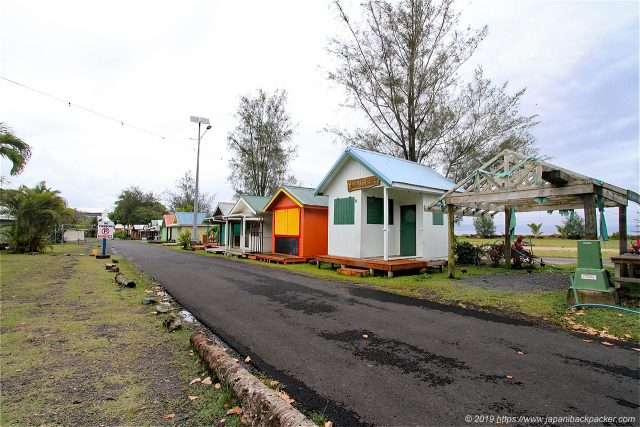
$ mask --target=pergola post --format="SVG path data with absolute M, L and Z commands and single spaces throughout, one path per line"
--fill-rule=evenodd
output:
M 449 203 L 447 206 L 448 234 L 448 278 L 454 278 L 455 262 L 455 243 L 454 224 L 454 220 L 455 206 Z
M 505 220 L 504 243 L 504 250 L 505 268 L 510 270 L 511 266 L 511 249 L 510 230 L 510 226 L 511 214 L 512 208 L 505 206 L 505 212 L 504 210 Z
M 596 209 L 595 198 L 595 194 L 588 194 L 583 196 L 584 204 L 585 226 L 585 235 L 586 239 L 591 240 L 598 240 L 597 231 Z
M 619 225 L 619 253 L 622 254 L 626 253 L 628 249 L 627 232 L 626 205 L 619 205 L 618 209 L 619 211 L 618 219 Z

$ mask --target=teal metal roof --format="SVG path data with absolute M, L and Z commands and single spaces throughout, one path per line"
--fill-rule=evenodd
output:
M 175 224 L 182 226 L 186 226 L 193 225 L 193 220 L 194 212 L 176 212 L 175 215 L 177 220 Z M 205 218 L 207 214 L 204 212 L 199 212 L 197 218 L 197 224 L 203 224 Z
M 370 170 L 371 173 L 379 178 L 383 184 L 389 187 L 399 184 L 403 184 L 421 187 L 428 189 L 447 191 L 453 187 L 455 183 L 449 180 L 434 170 L 425 165 L 391 156 L 357 148 L 349 147 L 348 146 L 318 186 L 315 192 L 318 195 L 322 194 L 335 173 L 350 159 L 354 159 Z
M 265 196 L 243 195 L 241 197 L 256 213 L 263 211 L 265 206 L 269 201 L 270 197 Z
M 293 196 L 297 199 L 297 201 L 303 205 L 320 206 L 328 206 L 328 197 L 315 195 L 315 188 L 299 187 L 286 185 L 282 187 Z

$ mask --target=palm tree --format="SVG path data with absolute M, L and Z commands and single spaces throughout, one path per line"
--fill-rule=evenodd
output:
M 527 224 L 527 225 L 530 229 L 532 234 L 535 238 L 539 238 L 543 233 L 542 232 L 542 223 L 537 224 L 535 223 Z
M 58 226 L 69 213 L 65 200 L 60 196 L 58 191 L 47 188 L 44 180 L 32 188 L 22 185 L 16 190 L 0 190 L 0 204 L 3 208 L 0 213 L 8 213 L 14 217 L 15 221 L 5 233 L 9 239 L 9 243 L 12 250 L 19 253 L 30 252 L 40 252 L 50 245 L 49 236 L 52 227 Z
M 10 175 L 16 175 L 22 172 L 31 155 L 31 147 L 19 138 L 14 135 L 9 127 L 4 123 L 0 121 L 0 155 L 10 160 L 12 164 Z

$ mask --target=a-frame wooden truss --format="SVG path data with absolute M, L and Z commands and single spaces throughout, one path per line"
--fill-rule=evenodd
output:
M 626 206 L 630 200 L 640 204 L 640 198 L 638 193 L 608 184 L 602 181 L 568 170 L 531 156 L 527 156 L 508 150 L 504 150 L 464 179 L 425 209 L 433 210 L 446 205 L 449 218 L 450 243 L 453 241 L 453 214 L 474 216 L 487 214 L 494 215 L 499 212 L 505 212 L 505 230 L 509 229 L 511 213 L 513 209 L 518 212 L 584 209 L 586 235 L 587 239 L 597 239 L 596 210 L 608 207 L 619 207 L 620 252 L 624 253 L 627 248 Z M 510 259 L 510 245 L 506 240 L 505 249 L 505 259 L 508 267 Z M 450 275 L 453 275 L 453 252 L 451 247 L 449 253 Z

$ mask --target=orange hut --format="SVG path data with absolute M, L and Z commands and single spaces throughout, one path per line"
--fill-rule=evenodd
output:
M 328 231 L 328 198 L 324 196 L 315 196 L 313 188 L 290 186 L 282 186 L 265 206 L 264 211 L 273 212 L 272 243 L 272 252 L 276 254 L 292 255 L 304 258 L 310 258 L 327 253 Z

